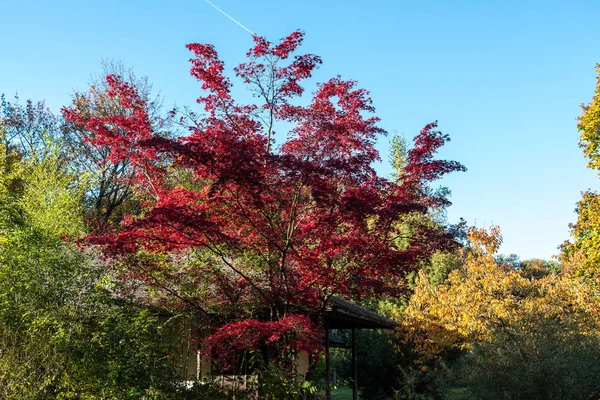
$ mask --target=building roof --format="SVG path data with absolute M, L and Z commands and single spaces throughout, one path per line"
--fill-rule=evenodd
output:
M 394 329 L 399 323 L 358 305 L 354 304 L 332 295 L 328 301 L 325 312 L 325 317 L 328 329 Z

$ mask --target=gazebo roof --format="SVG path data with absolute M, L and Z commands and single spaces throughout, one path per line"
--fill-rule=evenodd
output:
M 325 318 L 328 329 L 394 329 L 399 323 L 383 316 L 358 305 L 354 304 L 332 295 L 327 303 L 325 314 Z

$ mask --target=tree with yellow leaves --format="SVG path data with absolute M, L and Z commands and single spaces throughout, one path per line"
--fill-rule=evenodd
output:
M 572 263 L 576 259 L 580 259 L 576 269 L 578 274 L 585 276 L 595 284 L 600 277 L 600 195 L 597 191 L 588 190 L 582 194 L 582 198 L 576 208 L 578 219 L 576 223 L 571 225 L 571 234 L 574 241 L 563 244 L 564 258 Z M 582 104 L 582 114 L 579 118 L 577 127 L 581 134 L 579 144 L 588 160 L 588 168 L 600 171 L 600 64 L 596 64 L 596 69 L 598 74 L 595 92 L 591 102 L 587 104 Z
M 455 364 L 454 376 L 460 376 L 458 385 L 469 388 L 471 398 L 585 398 L 599 389 L 600 368 L 596 366 L 600 350 L 600 303 L 598 294 L 589 283 L 567 270 L 559 273 L 531 274 L 519 269 L 505 269 L 497 260 L 495 255 L 502 241 L 499 229 L 493 226 L 489 231 L 473 228 L 469 231 L 470 246 L 462 266 L 452 272 L 443 284 L 434 287 L 424 272 L 417 277 L 415 290 L 407 308 L 401 316 L 402 326 L 397 332 L 405 342 L 413 346 L 422 369 L 446 369 L 450 355 L 458 354 L 460 374 Z

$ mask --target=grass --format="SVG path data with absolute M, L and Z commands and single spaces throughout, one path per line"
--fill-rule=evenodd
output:
M 332 390 L 332 400 L 352 400 L 352 388 L 348 387 L 339 387 L 339 388 Z M 358 397 L 360 400 L 360 393 Z

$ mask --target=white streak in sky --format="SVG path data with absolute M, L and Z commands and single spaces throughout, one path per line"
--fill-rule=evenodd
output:
M 235 23 L 254 36 L 256 34 L 236 20 L 218 7 L 210 1 L 208 0 L 204 0 L 218 11 Z

